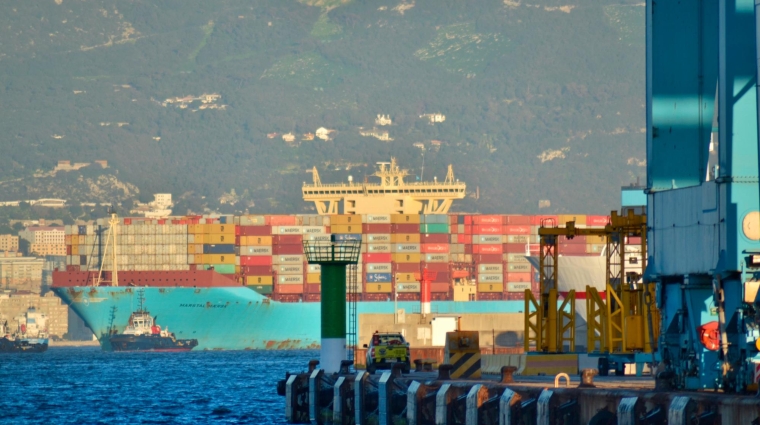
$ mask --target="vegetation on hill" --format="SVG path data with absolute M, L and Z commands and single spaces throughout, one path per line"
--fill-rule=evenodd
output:
M 520 1 L 417 0 L 413 1 L 277 0 L 167 0 L 155 3 L 132 0 L 53 0 L 4 5 L 0 17 L 0 103 L 4 114 L 0 121 L 0 201 L 52 196 L 83 202 L 150 200 L 152 192 L 170 192 L 181 200 L 176 213 L 209 208 L 226 212 L 274 213 L 308 213 L 313 209 L 300 198 L 300 185 L 311 178 L 307 171 L 317 165 L 324 182 L 344 181 L 349 174 L 359 181 L 373 172 L 375 162 L 395 157 L 417 177 L 422 173 L 423 152 L 412 144 L 424 143 L 424 179 L 443 178 L 448 163 L 473 194 L 451 210 L 491 213 L 569 212 L 603 214 L 619 207 L 619 188 L 644 177 L 644 7 L 631 0 Z M 88 162 L 107 159 L 110 168 L 88 177 L 86 170 L 58 174 L 46 181 L 33 175 L 53 169 L 58 160 Z M 372 129 L 377 114 L 389 114 L 394 125 L 383 127 L 394 140 L 387 142 L 359 135 L 359 128 Z M 314 133 L 320 126 L 336 130 L 331 141 L 301 140 L 304 133 Z M 205 94 L 220 94 L 214 102 L 169 103 L 165 100 Z M 89 177 L 101 193 L 89 200 L 86 187 L 75 183 Z M 444 113 L 446 121 L 432 125 L 419 115 Z M 296 141 L 289 144 L 267 133 L 295 133 Z M 219 204 L 219 198 L 235 189 L 236 204 Z M 539 210 L 539 200 L 550 200 L 552 206 Z M 442 141 L 436 150 L 430 141 Z

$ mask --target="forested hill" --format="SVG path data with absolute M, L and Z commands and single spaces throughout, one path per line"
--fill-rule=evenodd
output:
M 451 210 L 493 213 L 583 212 L 601 214 L 619 207 L 619 189 L 645 175 L 644 4 L 625 0 L 417 0 L 413 1 L 253 0 L 46 0 L 6 2 L 0 7 L 0 201 L 45 192 L 46 181 L 32 176 L 53 169 L 59 159 L 75 162 L 109 161 L 103 180 L 139 188 L 138 197 L 148 201 L 154 192 L 169 192 L 184 199 L 179 210 L 208 208 L 255 213 L 308 213 L 311 207 L 300 199 L 300 185 L 312 177 L 306 171 L 317 165 L 324 182 L 344 181 L 350 173 L 356 181 L 372 173 L 375 163 L 394 157 L 416 177 L 422 173 L 423 151 L 413 144 L 424 145 L 424 180 L 443 179 L 449 162 L 472 195 Z M 301 139 L 321 127 L 334 130 L 329 141 Z M 359 134 L 377 129 L 377 134 L 387 131 L 390 142 Z M 375 125 L 377 114 L 389 115 L 392 126 Z M 445 114 L 444 122 L 432 124 L 425 114 Z M 234 207 L 218 201 L 234 190 Z M 71 200 L 88 201 L 86 192 L 77 189 Z M 287 144 L 280 136 L 292 132 L 296 141 Z M 550 200 L 550 207 L 539 209 L 539 200 Z

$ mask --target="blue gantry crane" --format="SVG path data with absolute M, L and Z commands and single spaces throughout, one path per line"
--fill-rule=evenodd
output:
M 661 330 L 658 343 L 658 383 L 678 389 L 720 389 L 727 392 L 756 391 L 760 368 L 760 215 L 760 200 L 758 146 L 758 78 L 760 0 L 647 0 L 647 177 L 648 261 L 644 279 L 656 285 L 657 303 L 661 313 Z

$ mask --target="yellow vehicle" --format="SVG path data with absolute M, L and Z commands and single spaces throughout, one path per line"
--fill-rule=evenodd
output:
M 366 361 L 366 368 L 368 372 L 372 374 L 378 369 L 390 369 L 393 363 L 400 362 L 404 363 L 403 373 L 409 373 L 411 368 L 410 351 L 410 347 L 403 337 L 400 333 L 383 333 L 375 332 L 372 337 L 369 347 L 366 343 L 363 348 L 367 348 Z

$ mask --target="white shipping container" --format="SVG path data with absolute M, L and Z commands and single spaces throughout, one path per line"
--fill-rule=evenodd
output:
M 396 292 L 401 293 L 407 293 L 414 292 L 412 293 L 420 292 L 420 283 L 416 282 L 396 282 Z
M 363 222 L 369 224 L 391 224 L 391 215 L 382 215 L 368 214 L 363 216 Z
M 391 235 L 389 234 L 365 234 L 364 236 L 363 234 L 363 239 L 368 243 L 390 243 L 391 241 Z
M 289 274 L 299 274 L 303 275 L 303 264 L 281 264 L 276 267 L 275 271 L 280 275 Z
M 278 256 L 272 256 L 273 264 L 301 264 L 305 262 L 303 255 L 280 255 Z
M 507 291 L 510 292 L 523 292 L 526 290 L 530 290 L 531 288 L 531 283 L 529 282 L 508 282 L 507 285 Z
M 326 228 L 322 226 L 304 226 L 300 228 L 302 233 L 305 234 L 326 234 Z
M 530 238 L 529 235 L 508 235 L 506 236 L 507 242 L 505 243 L 529 243 Z
M 367 245 L 367 252 L 372 253 L 390 253 L 391 251 L 391 245 L 389 244 L 371 244 Z
M 479 274 L 477 278 L 479 283 L 502 283 L 503 281 L 503 274 L 501 273 L 489 274 L 481 274 L 483 273 Z
M 473 235 L 473 244 L 499 244 L 503 243 L 503 239 L 502 235 Z
M 497 273 L 502 274 L 503 272 L 503 265 L 501 264 L 479 264 L 478 268 L 478 272 L 480 273 L 487 274 L 491 273 L 493 274 Z
M 423 257 L 425 262 L 438 263 L 446 262 L 446 263 L 450 261 L 449 256 L 448 254 L 427 254 Z
M 321 265 L 317 264 L 309 264 L 308 267 L 308 273 L 320 273 L 321 271 Z
M 366 266 L 367 273 L 390 273 L 393 271 L 392 267 L 392 263 L 368 263 Z
M 297 235 L 302 234 L 301 226 L 272 226 L 272 235 Z
M 241 246 L 239 256 L 272 256 L 272 246 Z
M 278 275 L 277 280 L 278 284 L 284 285 L 291 284 L 303 284 L 304 280 L 303 275 L 292 274 L 290 275 Z
M 507 262 L 510 263 L 528 263 L 528 259 L 526 257 L 524 253 L 511 253 L 507 254 Z
M 393 246 L 394 250 L 393 252 L 404 253 L 419 253 L 420 251 L 420 244 L 396 244 Z
M 305 235 L 304 234 L 303 239 L 307 241 L 330 241 L 331 239 L 331 235 L 329 234 L 321 234 L 313 235 L 315 234 L 311 234 L 309 235 Z

